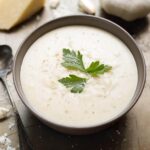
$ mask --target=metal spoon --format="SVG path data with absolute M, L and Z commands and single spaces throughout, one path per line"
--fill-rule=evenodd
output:
M 30 139 L 28 139 L 24 128 L 21 120 L 16 106 L 11 95 L 11 93 L 8 86 L 7 80 L 7 76 L 12 70 L 13 60 L 12 49 L 7 45 L 1 45 L 0 48 L 0 78 L 2 81 L 7 90 L 9 97 L 10 102 L 12 106 L 13 111 L 15 116 L 15 120 L 18 127 L 18 132 L 19 130 L 23 132 L 24 135 L 25 133 L 24 138 L 25 138 L 28 145 L 29 145 L 30 149 L 32 149 L 32 147 L 29 141 L 28 140 Z M 19 137 L 20 149 L 23 150 L 24 148 L 22 144 L 24 141 L 23 142 L 23 137 L 19 131 Z M 22 130 L 19 129 L 22 128 Z
M 7 89 L 10 99 L 10 102 L 13 107 L 13 108 L 16 112 L 16 108 L 11 96 L 8 86 L 6 78 L 9 72 L 10 73 L 12 69 L 13 59 L 12 61 L 13 56 L 12 55 L 12 51 L 10 47 L 6 45 L 1 45 L 0 48 L 0 77 L 4 84 Z

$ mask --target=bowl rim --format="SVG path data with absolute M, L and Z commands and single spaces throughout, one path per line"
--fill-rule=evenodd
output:
M 21 44 L 18 49 L 16 53 L 14 58 L 13 73 L 13 79 L 15 87 L 16 90 L 21 100 L 26 107 L 38 118 L 47 124 L 50 124 L 54 126 L 70 129 L 85 129 L 101 127 L 105 126 L 114 122 L 123 116 L 129 111 L 131 110 L 133 106 L 137 103 L 138 100 L 141 95 L 145 85 L 146 79 L 146 66 L 144 57 L 141 51 L 138 47 L 135 41 L 131 35 L 124 29 L 117 24 L 111 21 L 101 17 L 92 16 L 88 15 L 72 15 L 70 16 L 60 17 L 56 19 L 50 21 L 41 26 L 34 31 L 28 36 L 25 39 Z M 22 85 L 17 83 L 19 82 L 16 76 L 17 62 L 19 55 L 20 51 L 21 51 L 24 44 L 27 41 L 37 32 L 46 26 L 48 26 L 52 23 L 54 23 L 58 21 L 59 20 L 73 19 L 74 18 L 81 18 L 85 19 L 89 18 L 95 20 L 100 20 L 105 23 L 109 24 L 110 26 L 114 26 L 115 28 L 119 28 L 122 33 L 127 35 L 128 37 L 136 47 L 140 55 L 142 63 L 143 71 L 143 77 L 139 91 L 136 96 L 136 98 L 132 97 L 131 102 L 133 103 L 130 103 L 126 106 L 124 110 L 122 111 L 117 115 L 116 115 L 112 118 L 104 122 L 93 125 L 77 126 L 63 125 L 58 123 L 52 122 L 52 121 L 45 118 L 28 103 L 23 93 L 24 93 L 20 86 Z M 19 77 L 20 75 L 21 67 L 19 71 Z M 43 36 L 45 33 L 39 36 L 39 37 Z M 132 54 L 133 56 L 135 60 L 135 56 Z M 31 43 L 34 43 L 37 39 L 33 42 Z M 21 80 L 19 80 L 19 81 L 21 84 Z M 25 56 L 24 54 L 23 58 L 24 60 L 24 56 Z M 137 65 L 137 69 L 138 71 L 138 67 Z M 129 51 L 132 53 L 131 50 Z M 28 51 L 27 49 L 26 53 Z M 120 39 L 119 36 L 118 38 Z M 22 66 L 22 61 L 21 64 Z M 136 89 L 137 91 L 137 86 Z M 60 28 L 59 26 L 58 28 Z

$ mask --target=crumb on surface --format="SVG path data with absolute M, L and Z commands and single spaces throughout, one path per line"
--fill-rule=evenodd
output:
M 9 134 L 5 133 L 4 134 L 0 136 L 0 150 L 16 150 L 16 148 L 12 147 L 12 141 L 7 137 L 8 135 Z M 1 148 L 1 146 L 5 147 L 6 148 Z

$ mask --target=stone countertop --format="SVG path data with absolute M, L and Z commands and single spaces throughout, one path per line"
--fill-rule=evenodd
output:
M 142 51 L 144 55 L 146 63 L 147 69 L 147 78 L 145 87 L 140 99 L 133 109 L 115 125 L 108 129 L 96 134 L 87 136 L 69 136 L 61 134 L 47 127 L 35 118 L 26 108 L 22 103 L 19 98 L 15 90 L 13 83 L 11 73 L 8 77 L 9 86 L 19 111 L 22 120 L 25 127 L 30 140 L 34 146 L 34 150 L 61 150 L 59 149 L 69 150 L 73 149 L 78 150 L 139 150 L 150 150 L 150 107 L 150 45 L 150 15 L 146 18 L 130 23 L 125 22 L 120 19 L 111 16 L 105 13 L 99 9 L 99 0 L 94 0 L 97 7 L 97 11 L 96 16 L 101 16 L 111 20 L 117 23 L 127 30 L 133 37 L 136 41 L 139 47 Z M 14 29 L 9 32 L 0 32 L 0 44 L 6 44 L 10 45 L 13 49 L 14 56 L 19 46 L 30 33 L 43 24 L 55 18 L 66 15 L 77 14 L 81 14 L 77 6 L 77 0 L 62 0 L 60 6 L 55 10 L 49 8 L 49 0 L 48 0 L 45 9 L 35 16 L 23 24 Z M 10 124 L 14 123 L 14 119 L 12 115 L 6 120 L 0 122 L 0 136 L 7 133 L 12 142 L 12 146 L 17 148 L 18 144 L 18 136 L 16 127 L 10 130 Z M 9 105 L 7 93 L 0 82 L 0 105 L 5 106 Z M 4 147 L 0 144 L 0 150 Z

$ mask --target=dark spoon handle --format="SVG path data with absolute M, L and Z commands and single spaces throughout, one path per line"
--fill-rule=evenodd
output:
M 9 100 L 12 106 L 14 114 L 15 112 L 19 112 L 17 110 L 17 108 L 14 102 L 10 91 L 9 88 L 6 77 L 4 76 L 2 77 L 1 78 L 1 79 L 3 83 L 4 86 L 6 87 L 9 98 Z
M 9 100 L 12 106 L 15 117 L 15 119 L 18 129 L 19 138 L 20 150 L 27 150 L 25 149 L 30 150 L 34 150 L 34 149 L 25 131 L 25 129 L 24 125 L 23 125 L 19 114 L 16 106 L 14 102 L 10 91 L 9 88 L 7 81 L 6 76 L 5 76 L 1 78 L 4 85 L 6 87 L 9 98 Z M 28 149 L 24 147 L 25 143 L 29 145 L 25 145 L 29 148 Z

